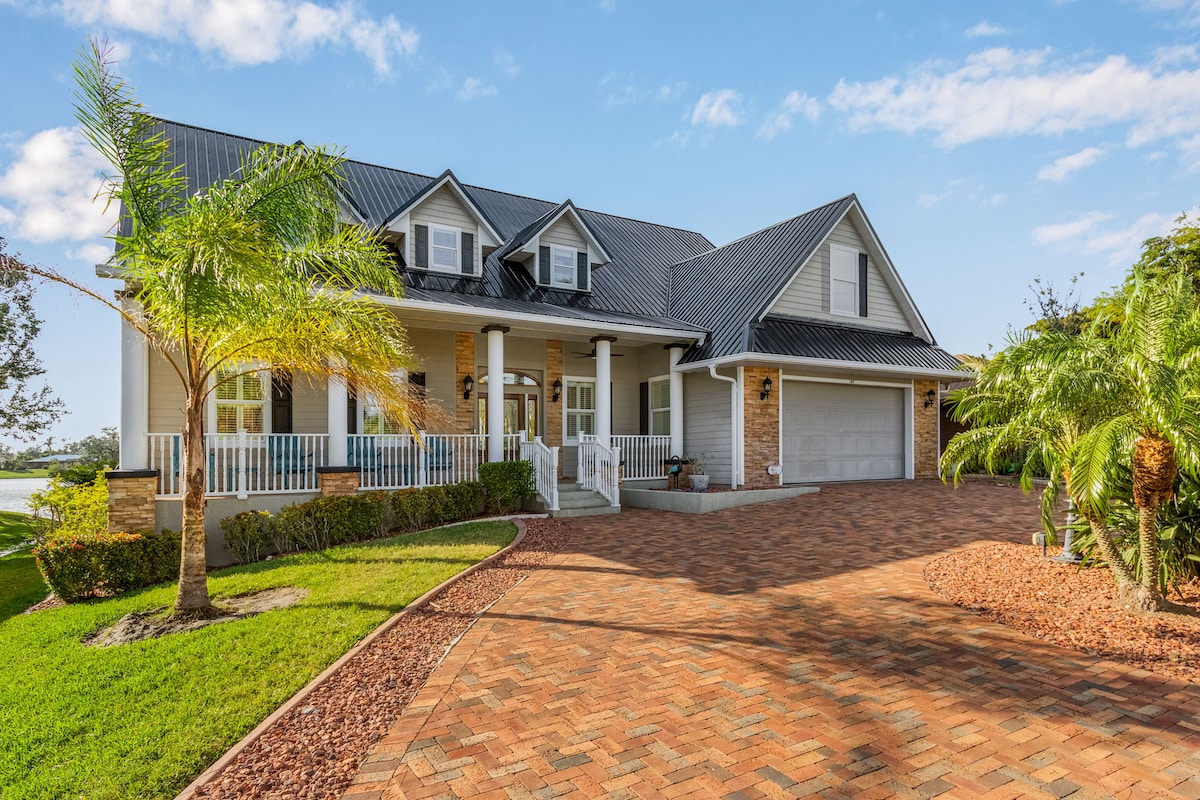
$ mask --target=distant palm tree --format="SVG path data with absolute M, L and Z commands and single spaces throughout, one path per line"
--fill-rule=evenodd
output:
M 183 546 L 175 614 L 204 615 L 212 610 L 206 582 L 204 418 L 207 398 L 218 386 L 275 368 L 349 382 L 409 428 L 407 388 L 394 380 L 395 371 L 411 364 L 410 352 L 397 318 L 363 291 L 398 297 L 403 289 L 388 254 L 366 230 L 339 224 L 340 157 L 325 148 L 263 146 L 248 154 L 233 175 L 192 195 L 179 165 L 172 164 L 166 140 L 156 120 L 145 115 L 129 87 L 116 76 L 108 52 L 94 40 L 75 62 L 79 119 L 85 137 L 115 168 L 118 175 L 106 181 L 106 197 L 121 204 L 124 226 L 113 236 L 117 249 L 109 264 L 125 281 L 125 296 L 136 303 L 126 307 L 47 269 L 36 273 L 68 284 L 118 310 L 170 365 L 184 389 L 182 530 Z
M 1200 300 L 1186 275 L 1166 277 L 1136 277 L 1126 295 L 1120 325 L 1099 324 L 1076 335 L 1053 331 L 1015 337 L 1007 348 L 979 369 L 977 383 L 956 393 L 956 416 L 973 428 L 953 438 L 943 457 L 943 475 L 955 475 L 965 462 L 981 461 L 991 469 L 1005 456 L 1018 453 L 1025 487 L 1039 466 L 1052 478 L 1046 501 L 1052 501 L 1060 482 L 1092 528 L 1098 548 L 1118 582 L 1121 605 L 1148 612 L 1169 607 L 1160 590 L 1157 515 L 1160 504 L 1171 498 L 1181 463 L 1193 471 L 1200 465 Z M 1107 526 L 1109 506 L 1123 467 L 1131 469 L 1139 532 L 1139 576 L 1123 560 Z

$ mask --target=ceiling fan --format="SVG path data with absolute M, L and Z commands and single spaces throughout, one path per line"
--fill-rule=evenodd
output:
M 580 358 L 589 358 L 593 359 L 596 358 L 596 350 L 594 346 L 590 353 L 574 353 L 575 357 Z M 610 353 L 610 357 L 624 357 L 625 354 L 617 353 Z

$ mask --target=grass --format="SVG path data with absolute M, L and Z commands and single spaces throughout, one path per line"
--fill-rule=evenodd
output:
M 27 546 L 18 551 L 0 559 L 0 623 L 45 598 L 48 591 Z M 32 533 L 27 516 L 12 512 L 0 512 L 0 553 L 24 543 Z
M 21 478 L 44 478 L 49 476 L 49 468 L 32 468 L 34 469 L 12 470 L 0 470 L 0 479 Z
M 84 647 L 79 640 L 130 612 L 170 605 L 174 586 L 159 586 L 132 594 L 9 618 L 0 627 L 0 725 L 0 795 L 16 798 L 169 798 L 271 712 L 378 625 L 424 592 L 503 547 L 516 535 L 514 525 L 487 521 L 212 572 L 208 585 L 215 598 L 282 586 L 307 587 L 309 596 L 296 606 L 159 639 L 101 649 Z

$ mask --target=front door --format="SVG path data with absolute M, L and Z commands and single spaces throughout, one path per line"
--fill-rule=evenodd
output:
M 526 429 L 530 439 L 539 434 L 538 419 L 538 396 L 534 394 L 505 394 L 504 401 L 504 434 L 514 434 Z M 486 431 L 488 418 L 487 413 L 487 396 L 480 396 L 478 404 L 478 410 L 481 430 Z

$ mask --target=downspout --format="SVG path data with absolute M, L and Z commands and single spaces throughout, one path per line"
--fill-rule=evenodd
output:
M 721 375 L 716 372 L 716 366 L 709 364 L 710 375 L 715 379 L 731 383 L 731 489 L 737 489 L 741 482 L 738 466 L 740 445 L 739 438 L 741 428 L 738 422 L 739 401 L 738 382 L 735 378 Z

